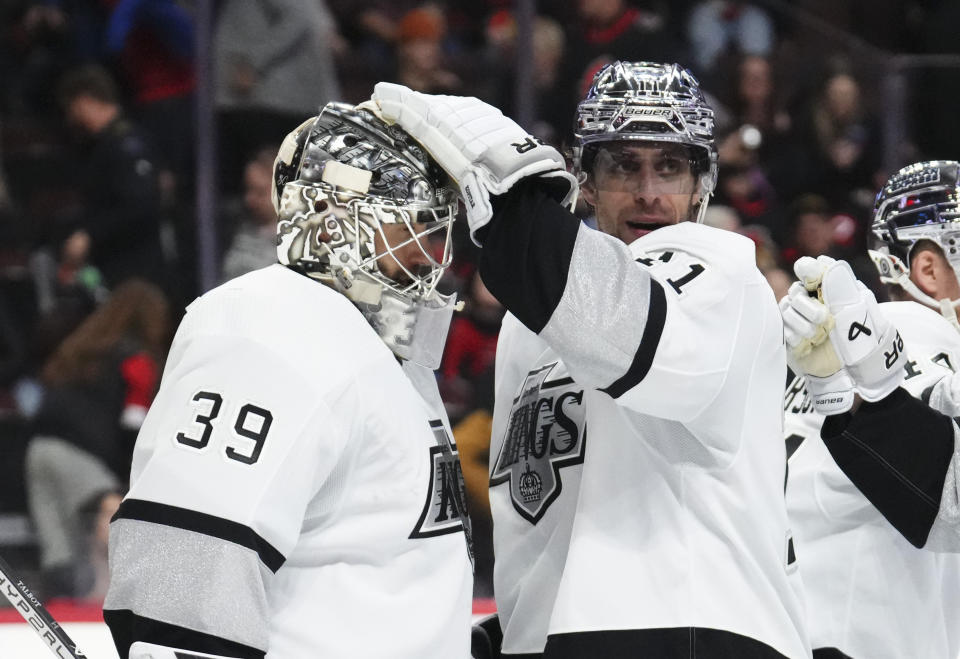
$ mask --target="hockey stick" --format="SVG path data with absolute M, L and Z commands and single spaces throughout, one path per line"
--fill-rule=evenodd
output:
M 8 564 L 0 557 L 0 591 L 24 619 L 43 640 L 54 654 L 62 659 L 87 659 L 86 655 L 81 652 L 62 628 L 25 584 L 14 576 Z

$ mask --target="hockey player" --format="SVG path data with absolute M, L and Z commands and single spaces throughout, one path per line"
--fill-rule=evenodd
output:
M 532 578 L 507 594 L 505 633 L 526 643 L 504 646 L 509 652 L 539 656 L 544 624 L 549 624 L 544 657 L 809 657 L 802 625 L 802 605 L 792 583 L 793 560 L 782 492 L 786 452 L 768 438 L 781 430 L 778 388 L 786 374 L 780 324 L 772 293 L 755 266 L 753 244 L 741 237 L 696 223 L 716 182 L 713 116 L 690 73 L 675 65 L 618 62 L 600 71 L 577 114 L 584 196 L 596 209 L 600 232 L 587 228 L 562 206 L 574 188 L 557 151 L 536 141 L 500 112 L 475 99 L 422 95 L 396 85 L 378 84 L 374 95 L 383 115 L 416 137 L 459 184 L 474 239 L 483 246 L 480 267 L 485 283 L 524 328 L 506 326 L 506 346 L 498 361 L 498 393 L 508 392 L 508 410 L 499 403 L 495 424 L 504 432 L 491 456 L 494 489 L 495 533 L 516 528 L 517 538 L 495 540 L 516 579 Z M 583 465 L 572 528 L 573 503 L 563 497 L 582 455 Z M 499 566 L 495 584 L 503 591 L 505 571 Z M 503 523 L 508 505 L 519 519 Z M 559 586 L 550 586 L 548 576 L 562 573 Z
M 808 622 L 815 656 L 956 658 L 959 651 L 956 625 L 960 615 L 954 592 L 944 598 L 933 595 L 960 573 L 960 557 L 939 557 L 915 548 L 886 522 L 877 506 L 873 506 L 836 463 L 855 457 L 854 464 L 876 461 L 883 484 L 877 493 L 899 499 L 896 509 L 915 498 L 922 500 L 923 513 L 911 517 L 912 539 L 925 541 L 945 479 L 910 482 L 910 475 L 917 466 L 913 458 L 891 479 L 889 459 L 881 459 L 874 441 L 863 442 L 837 430 L 841 417 L 823 417 L 848 410 L 853 402 L 853 377 L 866 403 L 857 423 L 869 423 L 879 413 L 884 420 L 883 436 L 899 425 L 908 437 L 925 442 L 921 418 L 908 414 L 898 422 L 887 409 L 912 395 L 919 398 L 939 383 L 948 382 L 960 355 L 960 338 L 951 301 L 960 297 L 957 277 L 945 254 L 950 251 L 950 222 L 957 216 L 958 163 L 941 161 L 918 163 L 898 171 L 879 193 L 871 231 L 880 248 L 870 253 L 885 283 L 896 284 L 918 300 L 944 312 L 953 322 L 915 300 L 876 304 L 872 294 L 856 281 L 848 265 L 825 257 L 802 259 L 794 266 L 803 283 L 795 284 L 782 306 L 794 363 L 801 373 L 788 388 L 785 401 L 785 434 L 790 456 L 787 496 L 808 603 Z M 812 350 L 810 337 L 823 322 L 833 325 L 831 342 Z M 836 353 L 852 367 L 842 371 Z M 884 403 L 877 402 L 896 390 L 896 396 Z M 863 492 L 878 488 L 876 478 Z M 824 302 L 809 297 L 819 290 Z M 804 319 L 823 321 L 815 327 Z M 825 351 L 835 344 L 837 353 Z
M 387 126 L 364 109 L 330 103 L 286 138 L 274 165 L 279 264 L 244 275 L 209 292 L 190 305 L 171 348 L 159 392 L 137 440 L 129 491 L 112 525 L 110 543 L 111 585 L 103 610 L 121 657 L 161 656 L 154 646 L 235 658 L 375 657 L 460 658 L 469 656 L 472 577 L 464 535 L 459 466 L 432 370 L 438 365 L 454 300 L 437 294 L 436 283 L 450 260 L 449 228 L 456 211 L 455 192 L 438 166 L 400 128 Z M 444 246 L 440 260 L 429 240 Z
M 526 327 L 510 313 L 505 317 L 498 344 L 495 415 L 491 444 L 491 507 L 494 520 L 495 571 L 494 582 L 505 656 L 540 655 L 546 645 L 551 612 L 568 550 L 586 445 L 584 386 L 571 378 L 561 357 L 544 339 Z M 715 153 L 710 109 L 703 102 L 694 79 L 669 66 L 621 63 L 604 71 L 577 110 L 575 171 L 585 183 L 583 193 L 595 208 L 600 229 L 629 243 L 655 227 L 632 226 L 621 216 L 646 212 L 617 192 L 618 174 L 626 182 L 631 163 L 622 161 L 626 154 L 646 155 L 639 147 L 650 144 L 663 160 L 657 164 L 666 176 L 653 194 L 656 214 L 670 215 L 669 223 L 694 218 L 706 205 L 706 199 L 698 205 L 690 193 L 700 184 L 699 175 L 707 176 L 711 190 L 715 179 Z M 617 113 L 628 117 L 641 111 L 648 117 L 674 113 L 699 120 L 669 141 L 663 141 L 663 120 L 642 124 L 635 122 L 620 133 L 596 125 L 596 116 L 606 113 L 611 126 Z M 689 155 L 695 155 L 697 171 L 690 175 Z M 683 178 L 669 172 L 671 167 L 684 171 Z M 629 94 L 617 93 L 618 88 L 630 88 Z M 675 183 L 665 179 L 670 175 L 679 178 Z

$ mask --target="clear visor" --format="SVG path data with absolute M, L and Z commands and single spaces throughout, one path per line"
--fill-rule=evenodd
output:
M 599 190 L 618 192 L 645 192 L 655 194 L 690 194 L 696 191 L 695 158 L 692 148 L 683 145 L 667 143 L 653 145 L 624 142 L 616 142 L 596 147 L 591 169 L 593 185 Z

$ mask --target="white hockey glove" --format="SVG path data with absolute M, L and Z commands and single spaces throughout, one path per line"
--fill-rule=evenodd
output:
M 779 305 L 783 318 L 788 364 L 795 373 L 805 377 L 807 390 L 817 411 L 826 415 L 842 413 L 850 409 L 854 401 L 854 384 L 829 340 L 829 334 L 834 326 L 834 320 L 825 305 L 811 296 L 802 282 L 794 282 Z
M 466 97 L 423 94 L 397 84 L 380 82 L 376 86 L 371 99 L 380 117 L 390 123 L 396 123 L 421 144 L 457 184 L 466 207 L 471 238 L 479 245 L 474 234 L 492 218 L 490 196 L 504 194 L 518 181 L 528 176 L 539 175 L 555 179 L 558 201 L 566 205 L 575 200 L 578 189 L 576 178 L 567 171 L 564 159 L 556 149 L 539 141 L 496 108 L 473 97 Z
M 882 312 L 872 292 L 856 279 L 848 263 L 823 257 L 816 259 L 804 256 L 793 266 L 806 291 L 816 290 L 834 325 L 828 329 L 829 341 L 811 346 L 810 355 L 815 355 L 812 366 L 822 373 L 828 371 L 839 362 L 863 399 L 870 401 L 880 400 L 898 387 L 904 379 L 903 369 L 905 358 L 902 338 Z M 811 356 L 803 356 L 801 350 L 791 350 L 800 368 L 804 369 Z M 844 377 L 842 371 L 826 376 L 841 385 Z M 795 302 L 788 305 L 801 316 L 800 303 Z M 785 313 L 785 327 L 797 318 Z M 829 320 L 819 326 L 825 330 Z M 846 410 L 842 407 L 831 412 L 835 413 Z
M 881 310 L 873 294 L 862 282 L 858 281 L 848 263 L 844 261 L 837 261 L 824 271 L 821 286 L 822 299 L 835 319 L 835 326 L 831 333 L 831 340 L 863 399 L 871 402 L 879 400 L 891 393 L 903 382 L 905 361 L 904 344 L 900 335 Z

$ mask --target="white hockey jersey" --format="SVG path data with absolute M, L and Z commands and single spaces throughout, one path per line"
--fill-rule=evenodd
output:
M 350 302 L 340 293 L 277 264 L 236 279 L 202 296 L 189 307 L 171 349 L 159 392 L 137 440 L 129 491 L 110 530 L 111 583 L 104 614 L 117 642 L 135 640 L 144 629 L 156 630 L 151 642 L 184 638 L 267 658 L 346 657 L 464 658 L 469 656 L 472 574 L 455 499 L 460 496 L 457 456 L 441 447 L 451 434 L 432 372 L 409 363 L 400 364 Z
M 495 382 L 496 395 L 490 448 L 491 476 L 489 495 L 493 523 L 494 569 L 494 590 L 503 637 L 502 652 L 505 656 L 542 653 L 546 642 L 550 617 L 565 560 L 573 521 L 586 442 L 584 388 L 573 381 L 559 357 L 546 343 L 509 313 L 504 318 L 498 340 Z
M 800 377 L 787 387 L 785 402 L 785 437 L 790 455 L 787 494 L 788 508 L 797 544 L 797 553 L 807 596 L 807 617 L 813 648 L 835 648 L 856 659 L 874 659 L 914 657 L 955 659 L 960 651 L 957 643 L 960 632 L 960 555 L 939 555 L 915 548 L 891 527 L 837 466 L 819 436 L 823 418 L 813 408 Z M 916 397 L 954 369 L 960 356 L 960 334 L 939 314 L 915 302 L 882 303 L 881 308 L 903 337 L 908 355 L 904 387 Z
M 584 393 L 589 444 L 583 463 L 580 492 L 568 551 L 549 626 L 548 657 L 555 639 L 595 632 L 699 627 L 737 634 L 791 658 L 809 657 L 802 621 L 803 607 L 795 578 L 783 492 L 786 455 L 777 438 L 782 430 L 780 394 L 786 371 L 781 322 L 773 294 L 754 264 L 754 244 L 741 236 L 691 223 L 659 229 L 625 248 L 618 240 L 580 227 L 562 297 L 539 335 L 559 355 L 575 380 L 589 387 Z M 529 377 L 532 369 L 523 363 L 514 378 Z M 560 555 L 551 549 L 544 561 Z

